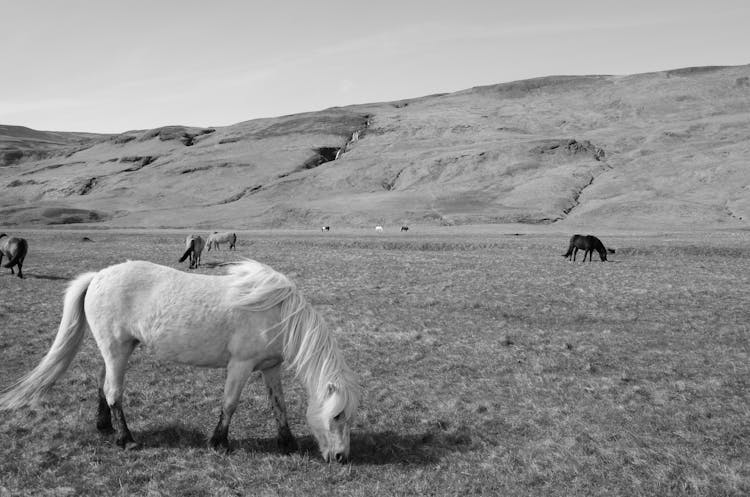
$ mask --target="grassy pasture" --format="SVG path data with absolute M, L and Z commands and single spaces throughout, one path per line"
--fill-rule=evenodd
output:
M 568 263 L 562 259 L 568 236 L 552 234 L 506 235 L 454 233 L 389 235 L 271 232 L 240 236 L 237 252 L 204 253 L 202 273 L 221 273 L 218 263 L 242 257 L 256 258 L 293 277 L 336 334 L 351 367 L 360 373 L 367 392 L 353 433 L 351 465 L 323 464 L 304 421 L 305 393 L 288 372 L 284 380 L 292 427 L 301 444 L 300 453 L 284 457 L 275 448 L 276 429 L 260 379 L 249 382 L 230 429 L 231 454 L 217 453 L 204 446 L 217 419 L 224 372 L 157 363 L 144 348 L 135 352 L 126 381 L 124 408 L 131 429 L 144 448 L 125 453 L 95 431 L 95 372 L 99 366 L 98 350 L 89 336 L 70 369 L 40 407 L 0 413 L 0 495 L 608 495 L 746 495 L 750 493 L 750 351 L 749 339 L 750 233 L 708 235 L 603 237 L 605 243 L 619 248 L 611 263 Z M 27 232 L 30 248 L 23 281 L 0 270 L 0 388 L 5 388 L 39 361 L 51 343 L 59 321 L 65 284 L 74 275 L 133 258 L 175 266 L 182 251 L 182 233 L 64 232 Z

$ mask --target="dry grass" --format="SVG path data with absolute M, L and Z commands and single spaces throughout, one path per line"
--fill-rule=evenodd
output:
M 629 495 L 747 495 L 750 491 L 750 370 L 747 293 L 750 281 L 750 247 L 747 235 L 606 238 L 605 243 L 619 247 L 613 263 L 570 264 L 561 258 L 568 236 L 384 236 L 279 234 L 241 240 L 236 254 L 210 252 L 201 272 L 220 273 L 217 263 L 243 256 L 259 259 L 292 276 L 336 332 L 351 366 L 361 373 L 367 392 L 353 436 L 352 465 L 324 465 L 304 424 L 305 394 L 289 375 L 284 378 L 293 430 L 301 441 L 301 453 L 283 457 L 275 448 L 275 428 L 260 381 L 248 385 L 229 434 L 235 449 L 229 455 L 207 450 L 205 440 L 216 421 L 223 384 L 223 372 L 159 364 L 144 350 L 135 353 L 126 383 L 125 407 L 134 436 L 145 444 L 141 451 L 124 452 L 99 436 L 94 428 L 97 351 L 91 338 L 46 402 L 39 408 L 0 413 L 0 495 Z M 95 241 L 85 244 L 76 232 L 28 232 L 31 248 L 23 281 L 0 273 L 0 387 L 6 386 L 37 363 L 52 341 L 58 323 L 66 280 L 78 273 L 136 257 L 175 266 L 184 238 L 178 234 L 85 233 Z

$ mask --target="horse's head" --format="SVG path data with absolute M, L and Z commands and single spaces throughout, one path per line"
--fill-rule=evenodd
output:
M 350 451 L 350 435 L 351 425 L 354 419 L 356 407 L 356 398 L 341 386 L 332 383 L 328 383 L 321 397 L 310 402 L 307 411 L 307 420 L 311 430 L 318 443 L 323 459 L 329 462 L 337 461 L 342 464 L 348 460 Z
M 602 250 L 604 249 L 598 251 L 601 261 L 607 261 L 607 254 L 606 250 Z

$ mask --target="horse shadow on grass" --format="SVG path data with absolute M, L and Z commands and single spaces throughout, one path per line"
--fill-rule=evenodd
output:
M 206 269 L 214 269 L 220 267 L 222 267 L 232 265 L 237 263 L 235 262 L 201 262 L 200 266 Z
M 29 279 L 38 279 L 54 281 L 66 281 L 72 278 L 65 276 L 49 275 L 24 273 L 24 278 Z
M 384 465 L 393 464 L 414 466 L 434 464 L 449 455 L 457 452 L 464 453 L 473 449 L 472 438 L 468 433 L 461 432 L 451 433 L 431 430 L 421 434 L 400 434 L 393 431 L 370 433 L 354 433 L 351 437 L 351 464 L 356 465 Z M 169 425 L 133 433 L 136 439 L 145 448 L 207 448 L 207 437 L 205 432 L 179 425 Z M 242 451 L 260 453 L 281 454 L 275 437 L 263 438 L 251 437 L 242 439 L 230 439 L 230 451 Z M 316 441 L 309 435 L 296 437 L 299 447 L 298 453 L 320 458 Z

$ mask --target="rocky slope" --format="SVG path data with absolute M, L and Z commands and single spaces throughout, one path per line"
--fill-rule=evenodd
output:
M 210 128 L 175 126 L 111 135 L 42 132 L 0 125 L 0 224 L 22 226 L 91 222 L 114 227 L 154 227 L 231 228 L 423 224 L 534 223 L 593 229 L 598 227 L 671 229 L 744 226 L 750 216 L 750 66 L 692 68 L 627 76 L 564 76 L 540 78 L 394 102 L 352 106 Z

